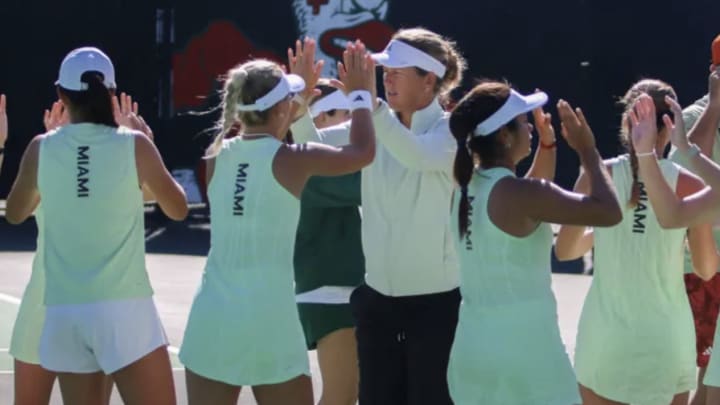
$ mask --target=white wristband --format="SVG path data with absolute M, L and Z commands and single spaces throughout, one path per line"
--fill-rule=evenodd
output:
M 640 153 L 636 153 L 636 157 L 639 158 L 644 157 L 648 157 L 653 156 L 651 157 L 656 157 L 656 155 L 655 151 L 651 151 L 651 152 Z
M 372 97 L 369 91 L 365 90 L 356 90 L 348 93 L 348 100 L 350 104 L 350 110 L 351 112 L 357 109 L 365 109 L 372 110 L 373 103 L 372 102 Z

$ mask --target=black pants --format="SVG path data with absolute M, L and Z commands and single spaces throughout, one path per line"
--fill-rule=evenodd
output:
M 356 327 L 360 373 L 359 405 L 441 405 L 452 404 L 447 385 L 447 366 L 457 324 L 460 299 L 459 288 L 442 293 L 403 297 L 384 296 L 364 283 L 354 291 L 350 300 Z

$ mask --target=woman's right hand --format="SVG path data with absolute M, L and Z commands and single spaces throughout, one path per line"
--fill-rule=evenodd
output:
M 545 145 L 550 145 L 555 144 L 556 140 L 555 131 L 552 125 L 552 118 L 551 114 L 544 111 L 542 107 L 538 107 L 532 111 L 535 128 L 538 134 L 539 142 Z M 536 90 L 538 93 L 540 90 Z
M 354 43 L 348 43 L 347 47 L 343 54 L 343 62 L 338 64 L 338 75 L 346 94 L 356 90 L 362 90 L 369 91 L 372 95 L 375 84 L 375 65 L 366 49 L 364 44 L 359 40 Z
M 112 98 L 113 107 L 115 119 L 118 125 L 127 127 L 141 132 L 147 136 L 151 141 L 154 140 L 154 135 L 152 130 L 139 114 L 139 106 L 137 102 L 133 102 L 132 97 L 124 93 L 121 93 L 119 98 L 116 96 Z
M 637 154 L 643 154 L 652 153 L 655 149 L 658 133 L 656 121 L 656 111 L 654 103 L 651 97 L 646 94 L 642 94 L 635 102 L 628 115 L 631 125 L 631 139 L 634 149 Z
M 564 100 L 560 100 L 557 105 L 558 113 L 561 120 L 561 134 L 573 150 L 580 154 L 595 150 L 595 140 L 594 135 L 583 113 L 579 107 L 573 110 L 570 104 Z
M 312 97 L 316 96 L 315 88 L 323 70 L 324 60 L 315 61 L 316 41 L 306 37 L 303 41 L 297 40 L 295 46 L 295 51 L 288 47 L 288 61 L 290 73 L 299 75 L 305 80 L 305 89 L 299 94 L 309 103 Z

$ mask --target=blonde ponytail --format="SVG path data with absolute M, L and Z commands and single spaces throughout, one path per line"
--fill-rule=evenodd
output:
M 236 125 L 239 120 L 237 106 L 241 100 L 243 87 L 248 76 L 248 72 L 241 66 L 231 70 L 225 83 L 223 90 L 223 99 L 221 103 L 222 111 L 221 119 L 217 123 L 218 133 L 210 146 L 206 149 L 205 159 L 213 158 L 217 156 L 221 150 L 223 141 L 231 129 Z
M 274 62 L 263 59 L 254 59 L 235 67 L 228 72 L 222 91 L 222 101 L 219 106 L 223 111 L 214 129 L 219 132 L 206 151 L 205 159 L 216 157 L 220 152 L 225 137 L 232 131 L 240 126 L 252 126 L 263 125 L 268 121 L 270 114 L 270 109 L 262 111 L 247 111 L 239 112 L 237 108 L 238 104 L 252 104 L 260 97 L 266 94 L 274 88 L 282 78 L 283 70 Z

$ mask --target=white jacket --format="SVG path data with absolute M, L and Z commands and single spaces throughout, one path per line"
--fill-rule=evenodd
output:
M 410 130 L 404 126 L 384 101 L 372 115 L 378 142 L 375 161 L 362 171 L 362 240 L 366 263 L 366 283 L 384 295 L 405 296 L 446 292 L 459 286 L 459 267 L 450 228 L 451 199 L 454 186 L 452 168 L 456 150 L 456 142 L 448 129 L 449 113 L 444 112 L 436 99 L 429 106 L 414 113 Z M 321 130 L 315 129 L 311 117 L 307 114 L 291 126 L 294 138 L 298 142 L 313 141 L 337 146 L 349 143 L 350 122 Z

